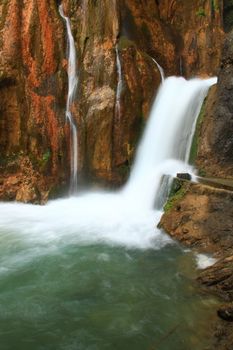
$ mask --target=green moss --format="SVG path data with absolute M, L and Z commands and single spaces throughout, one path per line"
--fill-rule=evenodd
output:
M 49 149 L 42 155 L 42 158 L 38 160 L 38 166 L 39 164 L 40 171 L 45 172 L 48 166 L 50 158 L 51 158 L 51 153 Z
M 169 197 L 166 203 L 163 208 L 165 212 L 167 212 L 171 210 L 173 208 L 177 201 L 178 201 L 183 198 L 183 197 L 187 191 L 187 189 L 185 185 L 181 183 L 181 181 L 175 178 L 170 192 Z
M 42 161 L 47 163 L 51 156 L 51 154 L 50 150 L 48 150 L 43 154 Z
M 129 47 L 135 47 L 136 49 L 136 45 L 134 41 L 130 40 L 125 36 L 121 36 L 119 40 L 118 45 L 119 50 L 121 50 L 125 49 Z
M 199 8 L 197 12 L 196 13 L 197 16 L 201 17 L 205 17 L 206 15 L 204 8 Z
M 216 12 L 219 10 L 219 4 L 218 6 L 217 0 L 211 0 L 212 9 Z
M 201 127 L 204 120 L 205 114 L 206 99 L 203 103 L 202 107 L 197 120 L 195 132 L 193 137 L 192 144 L 190 152 L 189 159 L 190 164 L 194 164 L 197 157 L 198 148 L 200 133 Z
M 201 168 L 200 170 L 199 168 L 198 174 L 199 176 L 204 177 L 206 176 L 206 170 Z
M 51 157 L 51 152 L 49 149 L 39 158 L 37 157 L 32 153 L 29 154 L 29 158 L 34 168 L 43 172 L 45 171 Z

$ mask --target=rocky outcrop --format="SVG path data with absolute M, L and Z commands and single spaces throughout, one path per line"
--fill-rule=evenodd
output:
M 231 178 L 233 177 L 233 141 L 232 137 L 233 127 L 233 105 L 232 98 L 233 84 L 232 80 L 233 70 L 233 63 L 232 59 L 233 55 L 233 32 L 230 32 L 227 37 L 224 44 L 223 53 L 219 75 L 219 81 L 217 87 L 213 88 L 208 98 L 206 105 L 204 121 L 202 125 L 199 137 L 199 144 L 197 156 L 197 165 L 199 169 L 202 169 L 206 176 L 211 176 Z
M 217 253 L 221 248 L 221 251 L 227 251 L 233 244 L 233 223 L 232 219 L 233 215 L 233 192 L 212 187 L 200 184 L 196 184 L 183 180 L 179 180 L 178 190 L 176 190 L 175 195 L 170 198 L 165 208 L 165 213 L 161 219 L 160 226 L 173 237 L 188 246 L 197 248 L 203 252 Z
M 166 211 L 162 217 L 159 225 L 169 234 L 186 246 L 192 247 L 199 252 L 211 253 L 217 258 L 217 262 L 200 273 L 197 279 L 204 291 L 216 295 L 227 303 L 220 307 L 216 312 L 220 319 L 215 323 L 214 346 L 218 349 L 231 349 L 233 345 L 232 330 L 233 332 L 232 314 L 233 292 L 233 223 L 232 219 L 233 215 L 233 192 L 199 184 L 194 184 L 184 180 L 179 180 L 174 189 L 173 195 L 169 200 L 165 207 Z

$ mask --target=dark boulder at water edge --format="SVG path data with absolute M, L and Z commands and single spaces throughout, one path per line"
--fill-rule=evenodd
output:
M 224 320 L 228 321 L 233 322 L 233 305 L 231 304 L 227 304 L 229 305 L 225 305 L 221 307 L 218 311 L 218 316 L 222 318 Z

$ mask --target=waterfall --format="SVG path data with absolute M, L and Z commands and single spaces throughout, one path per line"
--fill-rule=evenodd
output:
M 137 152 L 134 166 L 127 184 L 122 190 L 114 193 L 98 192 L 83 193 L 78 196 L 49 202 L 46 206 L 27 205 L 16 203 L 0 203 L 0 231 L 15 232 L 24 240 L 35 243 L 36 250 L 40 244 L 47 249 L 61 244 L 92 245 L 105 243 L 111 246 L 123 246 L 129 248 L 144 249 L 148 248 L 159 249 L 172 241 L 158 229 L 154 228 L 161 215 L 161 205 L 164 195 L 170 186 L 168 177 L 163 181 L 165 175 L 175 176 L 177 172 L 192 171 L 187 162 L 196 119 L 199 113 L 203 101 L 210 86 L 216 82 L 216 78 L 204 80 L 196 79 L 188 81 L 182 78 L 171 77 L 166 79 L 160 88 L 155 101 L 145 130 Z M 33 249 L 28 258 L 35 256 L 35 249 Z M 155 200 L 158 204 L 156 210 L 154 206 Z
M 118 81 L 117 85 L 116 100 L 116 114 L 119 119 L 120 116 L 120 99 L 123 85 L 122 76 L 122 69 L 121 64 L 118 47 L 116 45 L 116 61 L 117 69 Z
M 151 58 L 156 65 L 160 73 L 162 83 L 163 81 L 164 83 L 165 77 L 164 70 L 163 69 L 156 60 L 152 57 Z
M 63 7 L 61 4 L 59 7 L 59 12 L 61 16 L 65 21 L 66 25 L 68 40 L 68 94 L 66 106 L 66 117 L 70 125 L 70 165 L 71 169 L 70 170 L 71 174 L 70 181 L 70 194 L 75 193 L 77 186 L 77 178 L 78 156 L 78 146 L 77 129 L 71 111 L 75 96 L 75 93 L 78 81 L 76 67 L 76 55 L 74 39 L 72 35 L 71 27 L 69 18 L 64 15 Z
M 117 246 L 129 249 L 160 249 L 168 244 L 172 244 L 172 240 L 160 230 L 156 226 L 162 214 L 161 207 L 164 195 L 170 186 L 168 177 L 163 181 L 165 175 L 174 175 L 178 172 L 191 170 L 187 163 L 195 122 L 209 87 L 216 82 L 216 78 L 205 80 L 195 79 L 188 81 L 182 78 L 171 77 L 166 79 L 161 86 L 151 111 L 149 119 L 137 152 L 131 175 L 125 187 L 120 191 L 113 193 L 99 192 L 83 193 L 78 196 L 49 202 L 46 206 L 28 205 L 17 203 L 0 203 L 0 233 L 7 234 L 10 242 L 15 240 L 14 250 L 19 242 L 19 252 L 13 253 L 8 262 L 4 262 L 3 267 L 11 268 L 12 262 L 29 261 L 52 252 L 61 250 L 63 246 L 88 247 L 107 245 L 113 247 Z M 158 211 L 154 206 L 155 200 L 157 205 Z
M 160 88 L 156 99 L 152 108 L 150 117 L 147 123 L 145 131 L 137 152 L 135 162 L 128 182 L 122 193 L 134 203 L 137 202 L 144 208 L 152 208 L 157 195 L 159 195 L 161 183 L 161 179 L 164 174 L 174 175 L 179 171 L 191 171 L 188 162 L 192 139 L 195 129 L 195 122 L 199 114 L 203 101 L 207 94 L 209 87 L 217 82 L 216 78 L 206 79 L 208 80 L 194 79 L 188 81 L 183 78 L 171 77 L 166 79 Z

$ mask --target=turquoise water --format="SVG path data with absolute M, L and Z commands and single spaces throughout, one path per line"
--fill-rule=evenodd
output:
M 212 316 L 213 300 L 201 297 L 194 288 L 192 279 L 195 273 L 193 256 L 183 252 L 181 248 L 174 244 L 170 244 L 158 250 L 150 249 L 131 249 L 104 244 L 86 244 L 79 246 L 75 243 L 64 241 L 49 251 L 36 247 L 32 247 L 31 242 L 27 243 L 10 232 L 1 232 L 0 250 L 1 254 L 0 285 L 0 336 L 1 350 L 74 350 L 132 349 L 137 350 L 170 350 L 205 349 L 208 337 L 206 326 Z
M 215 301 L 210 298 L 202 297 L 194 287 L 193 281 L 196 273 L 195 257 L 189 252 L 185 252 L 167 236 L 155 227 L 162 213 L 144 208 L 136 202 L 128 202 L 122 194 L 90 193 L 79 197 L 53 201 L 44 206 L 0 203 L 0 350 L 188 350 L 204 350 L 208 342 L 210 321 L 214 315 Z

